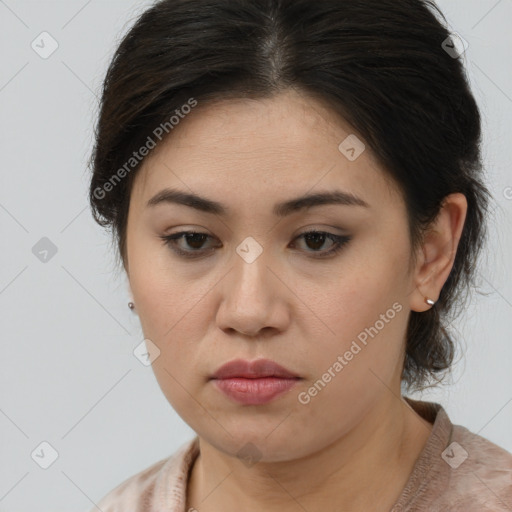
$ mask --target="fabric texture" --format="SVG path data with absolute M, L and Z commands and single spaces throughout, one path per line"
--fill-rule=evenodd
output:
M 434 426 L 425 446 L 417 460 L 401 495 L 389 512 L 488 512 L 512 512 L 512 454 L 464 427 L 452 424 L 445 411 L 439 404 L 406 399 L 412 408 Z M 197 436 L 184 444 L 174 453 L 124 481 L 106 495 L 90 512 L 141 512 L 185 512 L 187 484 L 190 470 L 199 453 L 199 440 Z

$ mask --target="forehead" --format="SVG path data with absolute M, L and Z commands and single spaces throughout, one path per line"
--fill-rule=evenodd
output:
M 337 188 L 364 198 L 368 203 L 386 193 L 393 201 L 398 190 L 380 167 L 374 155 L 350 126 L 331 109 L 311 98 L 291 90 L 271 98 L 261 99 L 232 99 L 203 104 L 199 103 L 146 158 L 134 182 L 132 193 L 136 201 L 145 202 L 167 186 L 222 200 L 226 193 L 230 194 L 229 203 L 238 199 L 255 205 L 268 202 L 277 194 L 281 197 L 299 196 L 318 188 L 324 189 Z M 357 153 L 347 153 L 345 149 L 352 145 Z

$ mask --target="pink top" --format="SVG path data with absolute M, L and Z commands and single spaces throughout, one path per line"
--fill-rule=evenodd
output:
M 461 426 L 453 426 L 443 407 L 437 404 L 406 399 L 416 412 L 433 424 L 433 430 L 411 473 L 403 491 L 390 512 L 412 511 L 417 512 L 486 512 L 512 512 L 512 454 Z M 185 512 L 188 474 L 199 452 L 198 436 L 184 444 L 171 456 L 156 463 L 121 483 L 104 497 L 90 512 L 97 512 L 98 508 L 103 512 Z

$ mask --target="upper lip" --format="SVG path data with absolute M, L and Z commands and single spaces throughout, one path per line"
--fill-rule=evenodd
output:
M 212 375 L 211 379 L 221 379 L 237 377 L 244 378 L 261 378 L 266 377 L 289 378 L 299 378 L 298 376 L 275 362 L 267 359 L 259 359 L 252 361 L 248 361 L 241 359 L 235 359 L 223 365 Z

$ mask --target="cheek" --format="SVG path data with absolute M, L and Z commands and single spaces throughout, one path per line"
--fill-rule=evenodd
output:
M 190 369 L 201 369 L 204 365 L 199 364 L 198 341 L 204 338 L 208 323 L 204 319 L 211 318 L 212 312 L 206 312 L 208 291 L 212 286 L 211 280 L 193 283 L 185 276 L 176 272 L 170 257 L 162 258 L 167 253 L 163 248 L 151 249 L 146 245 L 144 250 L 138 250 L 142 246 L 132 247 L 130 265 L 130 285 L 144 337 L 150 340 L 158 347 L 160 354 L 153 364 L 155 374 L 167 397 L 167 392 L 174 393 L 177 385 L 176 380 L 184 384 L 190 379 Z
M 337 361 L 338 355 L 343 358 L 342 365 L 344 369 L 350 367 L 355 371 L 350 370 L 352 382 L 356 382 L 361 375 L 366 379 L 370 368 L 377 367 L 384 368 L 388 377 L 400 359 L 406 322 L 405 306 L 384 288 L 380 294 L 372 287 L 359 286 L 356 293 L 350 288 L 345 288 L 346 293 L 325 299 L 324 309 L 319 301 L 314 303 L 321 308 L 317 310 L 326 326 L 322 335 L 316 336 L 315 346 L 322 348 L 311 355 L 316 359 L 316 370 L 322 374 Z
M 320 346 L 321 350 L 316 351 L 317 370 L 322 373 L 332 366 L 339 356 L 343 356 L 344 375 L 351 374 L 349 388 L 354 388 L 361 379 L 366 380 L 370 377 L 370 368 L 387 382 L 391 379 L 397 365 L 401 360 L 407 321 L 406 296 L 407 283 L 404 272 L 407 262 L 407 249 L 404 243 L 403 251 L 395 246 L 393 254 L 383 243 L 380 248 L 357 256 L 343 270 L 330 279 L 328 285 L 312 293 L 312 308 L 322 323 L 316 319 L 315 324 L 321 325 L 323 334 L 317 337 L 316 347 Z
M 302 390 L 301 401 L 302 406 L 301 427 L 315 432 L 318 422 L 323 422 L 326 434 L 338 435 L 340 428 L 349 430 L 363 416 L 368 407 L 389 390 L 400 371 L 407 316 L 405 308 L 397 296 L 392 293 L 392 287 L 381 281 L 379 287 L 369 274 L 344 280 L 343 285 L 326 293 L 323 303 L 319 300 L 315 303 L 315 309 L 331 330 L 326 329 L 314 340 L 315 350 L 305 347 L 302 359 L 308 362 L 311 378 Z
M 142 236 L 135 231 L 132 238 L 128 240 L 127 248 L 129 264 L 129 281 L 140 322 L 146 337 L 160 339 L 169 328 L 176 322 L 175 317 L 178 313 L 178 306 L 182 295 L 179 282 L 170 265 L 171 259 L 158 240 L 149 239 L 148 235 Z

